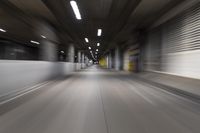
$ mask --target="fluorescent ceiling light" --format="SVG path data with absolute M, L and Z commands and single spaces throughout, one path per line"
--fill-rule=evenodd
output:
M 70 1 L 71 6 L 77 19 L 80 20 L 82 19 L 81 16 L 78 6 L 76 2 L 77 1 L 72 1 L 74 0 Z
M 59 51 L 62 53 L 64 53 L 64 51 Z
M 85 38 L 85 40 L 88 44 L 89 41 L 88 38 Z
M 46 36 L 42 35 L 40 36 L 45 39 L 46 39 Z
M 95 50 L 98 52 L 98 49 Z
M 39 42 L 31 40 L 30 42 L 36 44 L 41 44 Z
M 1 33 L 2 32 L 6 32 L 6 30 L 0 28 Z
M 91 49 L 91 47 L 87 47 L 90 49 Z
M 98 29 L 98 31 L 97 35 L 100 36 L 101 36 L 102 32 L 102 29 Z
M 100 43 L 97 43 L 97 46 L 100 46 Z

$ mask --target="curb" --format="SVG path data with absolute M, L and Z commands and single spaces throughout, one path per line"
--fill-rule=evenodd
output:
M 137 76 L 136 78 L 135 76 L 136 79 L 142 81 L 146 83 L 154 86 L 169 92 L 177 95 L 188 99 L 195 102 L 200 104 L 200 96 L 193 93 L 192 93 L 185 91 L 181 90 L 181 89 L 169 86 L 156 82 L 143 78 Z

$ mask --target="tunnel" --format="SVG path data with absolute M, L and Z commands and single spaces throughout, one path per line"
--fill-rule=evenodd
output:
M 200 0 L 0 0 L 0 133 L 200 133 L 200 12 Z

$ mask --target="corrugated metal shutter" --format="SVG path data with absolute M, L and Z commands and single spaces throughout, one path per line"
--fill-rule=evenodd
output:
M 200 3 L 187 10 L 175 18 L 169 21 L 163 25 L 162 26 L 163 31 L 162 32 L 162 46 L 163 54 L 180 52 L 187 51 L 195 50 L 200 49 Z

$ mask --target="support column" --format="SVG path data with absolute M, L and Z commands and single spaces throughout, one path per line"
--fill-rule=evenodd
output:
M 88 67 L 89 64 L 89 59 L 86 55 L 85 60 L 85 62 Z
M 120 70 L 121 66 L 120 68 L 121 65 L 120 52 L 119 46 L 118 45 L 115 49 L 115 70 Z
M 85 56 L 83 52 L 82 54 L 81 57 L 82 55 L 81 60 L 81 68 L 85 68 Z
M 57 59 L 57 52 L 56 54 L 57 50 L 56 44 L 53 43 L 47 40 L 43 40 L 42 42 L 41 49 L 41 56 L 42 60 L 47 61 L 56 61 Z
M 34 31 L 35 29 L 35 34 L 38 35 L 38 39 L 36 40 L 32 40 L 40 43 L 39 45 L 40 49 L 40 56 L 39 58 L 44 61 L 56 61 L 58 59 L 57 54 L 57 47 L 59 43 L 57 36 L 55 33 L 54 29 L 51 26 L 44 22 L 40 21 L 33 21 Z
M 68 53 L 67 51 L 68 58 L 67 56 L 67 61 L 70 62 L 74 63 L 75 52 L 74 45 L 72 44 L 70 44 L 68 48 Z
M 106 55 L 106 68 L 109 68 L 109 55 Z
M 81 53 L 82 52 L 78 51 L 78 63 L 81 63 Z
M 111 69 L 112 69 L 112 56 L 111 52 L 109 52 L 108 59 L 108 68 Z

